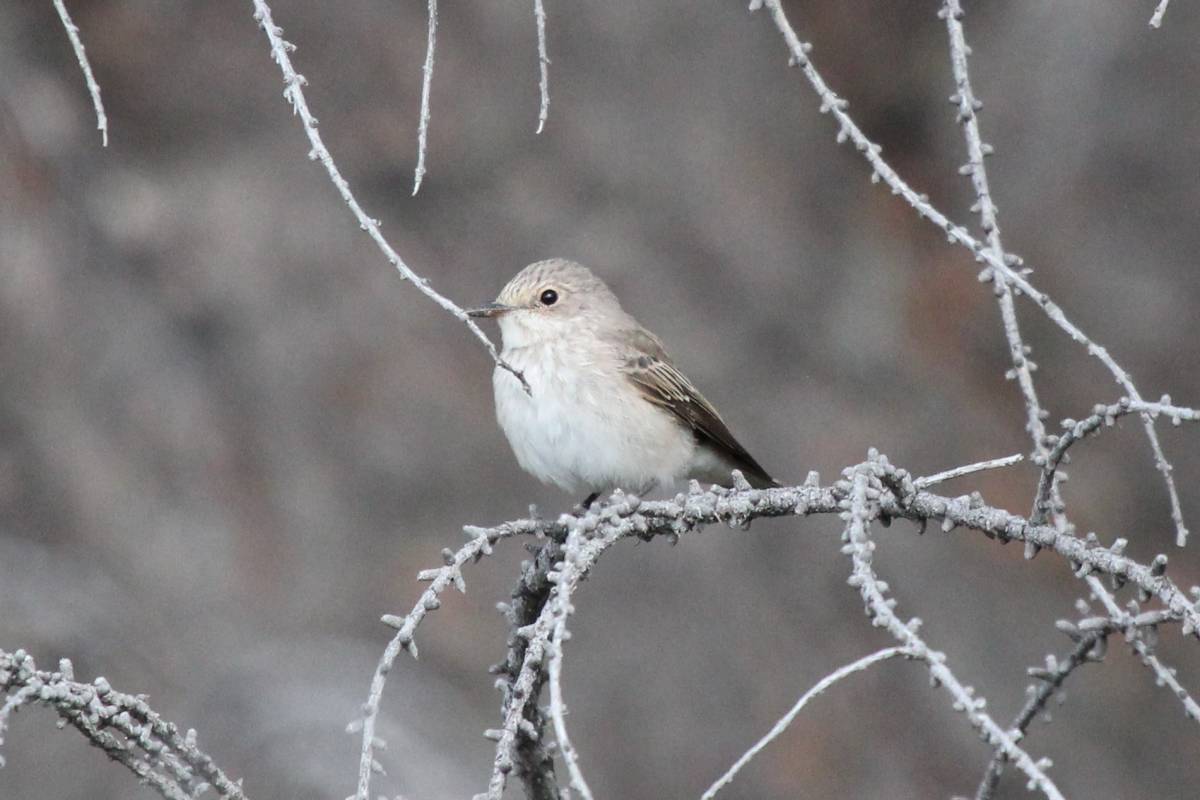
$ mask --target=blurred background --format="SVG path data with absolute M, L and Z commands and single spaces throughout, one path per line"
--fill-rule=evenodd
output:
M 103 675 L 184 727 L 256 798 L 342 798 L 354 790 L 358 741 L 344 734 L 389 634 L 379 615 L 407 612 L 421 590 L 414 576 L 463 539 L 459 527 L 525 516 L 531 502 L 553 516 L 577 501 L 520 472 L 493 418 L 489 359 L 467 330 L 397 278 L 314 164 L 248 2 L 70 1 L 104 96 L 112 137 L 103 150 L 79 69 L 50 1 L 0 4 L 0 648 L 28 648 L 46 668 L 69 655 L 81 676 Z M 745 445 L 780 479 L 797 483 L 812 468 L 827 482 L 875 446 L 917 474 L 1030 449 L 995 305 L 971 258 L 880 186 L 823 115 L 766 14 L 748 15 L 744 2 L 548 3 L 551 117 L 540 137 L 533 5 L 450 4 L 441 8 L 426 180 L 411 198 L 426 13 L 424 2 L 274 2 L 332 153 L 368 211 L 409 265 L 462 305 L 488 300 L 521 265 L 559 254 L 594 266 L 720 409 Z M 1199 403 L 1200 232 L 1200 9 L 1177 0 L 1157 32 L 1146 26 L 1155 3 L 1023 2 L 968 5 L 965 22 L 1005 244 L 1035 268 L 1032 279 L 1133 373 L 1144 395 Z M 564 679 L 576 747 L 598 798 L 696 797 L 810 685 L 837 666 L 891 642 L 864 618 L 832 520 L 815 517 L 616 548 L 580 592 Z M 972 793 L 991 754 L 916 664 L 886 663 L 821 697 L 722 797 L 933 797 Z M 898 524 L 879 532 L 878 571 L 894 586 L 901 616 L 922 616 L 927 637 L 1006 723 L 1024 702 L 1025 668 L 1071 646 L 1053 627 L 1083 590 L 1052 554 L 1024 563 L 1020 548 Z M 973 223 L 947 50 L 937 5 L 825 0 L 787 6 L 817 65 L 896 168 L 957 221 Z M 499 699 L 484 668 L 502 656 L 506 630 L 492 605 L 507 596 L 523 551 L 513 542 L 468 573 L 469 595 L 453 597 L 421 627 L 421 662 L 401 661 L 384 696 L 381 795 L 468 797 L 486 784 Z M 1200 773 L 1195 725 L 1117 640 L 1104 665 L 1079 670 L 1052 725 L 1036 723 L 1026 743 L 1070 797 L 1193 797 Z M 1140 560 L 1169 549 L 1175 580 L 1200 583 L 1200 553 L 1174 550 L 1167 500 L 1139 423 L 1132 419 L 1077 448 L 1066 495 L 1079 530 L 1126 537 Z M 151 792 L 43 710 L 23 711 L 6 738 L 3 798 L 151 798 Z M 1120 396 L 1108 373 L 1024 303 L 1019 310 L 1052 424 Z M 1026 514 L 1037 478 L 1029 464 L 944 486 Z M 1193 527 L 1200 527 L 1200 431 L 1161 429 Z M 1200 653 L 1169 630 L 1160 651 L 1200 691 Z M 1001 797 L 1026 797 L 1023 779 L 1006 774 Z

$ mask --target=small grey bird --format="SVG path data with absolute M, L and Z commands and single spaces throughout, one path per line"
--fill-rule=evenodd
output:
M 716 410 L 674 365 L 659 340 L 622 309 L 616 296 L 585 266 L 563 259 L 551 259 L 527 265 L 504 288 L 494 302 L 468 312 L 474 317 L 497 318 L 503 341 L 502 358 L 523 374 L 531 390 L 528 394 L 511 373 L 497 366 L 493 376 L 497 418 L 521 467 L 539 479 L 573 493 L 588 492 L 585 508 L 599 495 L 617 488 L 641 494 L 688 478 L 730 487 L 732 469 L 740 470 L 751 485 L 760 488 L 778 485 L 732 434 Z

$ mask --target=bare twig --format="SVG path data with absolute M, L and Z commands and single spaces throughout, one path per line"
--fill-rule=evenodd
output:
M 572 612 L 571 597 L 580 582 L 585 579 L 600 555 L 620 539 L 639 533 L 635 515 L 641 500 L 618 492 L 599 508 L 594 506 L 579 516 L 565 516 L 559 521 L 567 529 L 559 557 L 545 573 L 549 587 L 547 599 L 533 624 L 517 626 L 513 634 L 526 643 L 519 666 L 505 693 L 504 719 L 501 729 L 489 733 L 496 741 L 496 752 L 486 798 L 500 800 L 506 783 L 507 774 L 512 770 L 518 739 L 540 739 L 540 733 L 527 717 L 527 707 L 537 700 L 540 676 L 548 661 L 548 677 L 551 684 L 551 713 L 559 746 L 568 769 L 572 785 L 585 799 L 590 800 L 591 794 L 566 731 L 561 690 L 562 646 L 568 636 L 565 622 Z
M 1150 20 L 1149 25 L 1154 28 L 1159 28 L 1161 24 L 1169 3 L 1169 0 L 1160 0 Z
M 1107 631 L 1092 631 L 1082 636 L 1072 650 L 1060 661 L 1048 655 L 1046 668 L 1030 668 L 1030 675 L 1039 679 L 1039 683 L 1030 687 L 1029 698 L 1025 705 L 1018 713 L 1009 727 L 1014 736 L 1023 737 L 1031 722 L 1060 688 L 1067 678 L 1075 669 L 1091 660 L 1093 652 L 1097 647 L 1103 647 L 1102 643 Z M 976 792 L 976 800 L 990 800 L 998 785 L 1008 755 L 998 748 Z
M 1060 796 L 1043 769 L 982 711 L 981 701 L 951 673 L 942 654 L 932 650 L 917 636 L 917 621 L 902 624 L 894 614 L 885 584 L 873 574 L 869 557 L 874 546 L 866 527 L 870 520 L 904 518 L 922 523 L 937 522 L 948 532 L 957 526 L 977 530 L 996 540 L 1025 542 L 1063 557 L 1077 576 L 1104 575 L 1133 584 L 1163 607 L 1128 620 L 1132 628 L 1179 622 L 1185 635 L 1200 631 L 1200 617 L 1195 604 L 1164 574 L 1165 559 L 1146 566 L 1124 556 L 1119 547 L 1101 547 L 1092 536 L 1085 540 L 1064 531 L 985 505 L 978 495 L 950 498 L 920 490 L 909 474 L 873 451 L 870 460 L 846 471 L 846 479 L 822 488 L 814 472 L 803 485 L 759 490 L 692 487 L 691 491 L 668 500 L 642 501 L 619 493 L 578 516 L 566 515 L 553 522 L 531 517 L 490 528 L 468 528 L 473 540 L 457 552 L 444 551 L 448 566 L 422 573 L 422 578 L 434 581 L 407 617 L 385 619 L 399 629 L 380 662 L 364 712 L 359 798 L 366 797 L 373 760 L 374 724 L 385 677 L 400 649 L 412 649 L 412 633 L 445 587 L 461 581 L 461 566 L 500 538 L 526 534 L 547 539 L 533 562 L 526 562 L 511 604 L 503 607 L 512 628 L 506 661 L 497 667 L 504 695 L 502 727 L 485 733 L 498 744 L 487 792 L 479 797 L 499 799 L 512 771 L 523 779 L 528 797 L 551 800 L 563 797 L 554 777 L 553 759 L 543 741 L 547 719 L 536 702 L 551 666 L 555 685 L 561 680 L 561 661 L 573 593 L 605 550 L 623 538 L 679 537 L 719 522 L 741 530 L 758 518 L 838 513 L 847 519 L 848 552 L 854 561 L 853 584 L 862 592 L 873 620 L 897 637 L 907 656 L 924 662 L 933 677 L 950 691 L 956 705 L 986 740 L 1018 764 L 1034 784 L 1050 797 Z M 551 686 L 551 716 L 576 790 L 588 794 L 566 731 L 561 686 Z
M 549 107 L 548 70 L 550 61 L 548 55 L 546 25 L 546 16 L 544 4 L 544 0 L 534 0 L 534 6 L 537 31 L 539 66 L 539 82 L 540 104 L 538 122 L 536 133 L 540 134 L 544 129 L 548 116 Z
M 52 708 L 64 722 L 76 728 L 96 747 L 127 768 L 168 800 L 190 800 L 211 789 L 218 797 L 230 800 L 245 800 L 240 784 L 229 779 L 208 756 L 196 747 L 194 730 L 181 735 L 175 725 L 162 719 L 141 697 L 116 691 L 100 676 L 91 684 L 76 682 L 70 660 L 63 659 L 57 672 L 39 670 L 31 657 L 20 649 L 11 654 L 0 649 L 0 690 L 7 696 L 0 710 L 0 742 L 11 715 L 25 705 L 38 704 Z
M 437 0 L 428 0 L 427 47 L 426 58 L 422 68 L 423 77 L 418 134 L 418 161 L 415 169 L 413 195 L 417 195 L 426 171 L 425 164 L 427 148 L 428 128 L 430 120 L 430 98 L 436 40 L 437 16 Z
M 1097 577 L 1089 575 L 1088 582 L 1094 596 L 1102 602 L 1115 625 L 1125 636 L 1129 644 L 1145 666 L 1153 672 L 1157 683 L 1168 688 L 1183 704 L 1185 716 L 1200 723 L 1200 706 L 1183 687 L 1175 676 L 1175 670 L 1164 665 L 1153 652 L 1142 636 L 1142 632 L 1147 624 L 1119 607 L 1112 596 Z
M 997 217 L 998 211 L 992 197 L 984 160 L 994 149 L 982 141 L 977 114 L 982 104 L 975 96 L 970 81 L 965 36 L 961 22 L 962 12 L 958 0 L 947 0 L 939 14 L 947 23 L 952 69 L 957 91 L 951 99 L 958 107 L 958 119 L 962 126 L 969 159 L 959 171 L 969 175 L 977 198 L 974 208 L 978 210 L 981 228 L 986 232 L 989 253 L 996 258 L 1005 259 Z M 1044 420 L 1048 415 L 1039 402 L 1032 375 L 1034 367 L 1028 357 L 1031 348 L 1023 342 L 1016 314 L 1012 288 L 1007 278 L 996 272 L 995 291 L 1011 360 L 1013 365 L 1006 377 L 1016 380 L 1023 396 L 1026 412 L 1026 429 L 1034 442 L 1034 457 L 1044 459 L 1046 455 Z
M 79 29 L 73 22 L 63 0 L 53 0 L 54 6 L 67 33 L 85 80 L 86 85 L 92 100 L 97 121 L 97 128 L 100 132 L 102 137 L 102 146 L 107 148 L 108 138 L 108 127 L 107 118 L 101 98 L 101 93 L 99 85 L 95 79 L 89 62 L 86 55 L 84 46 L 79 35 Z
M 842 679 L 882 661 L 909 654 L 904 647 L 890 647 L 878 651 L 849 664 L 844 665 L 826 676 L 802 695 L 795 705 L 780 719 L 770 731 L 748 750 L 717 780 L 702 795 L 701 800 L 710 800 L 723 788 L 730 783 L 739 771 L 763 749 L 786 730 L 798 714 L 809 701 Z
M 404 279 L 412 281 L 419 291 L 464 323 L 481 342 L 497 365 L 513 374 L 528 392 L 528 386 L 522 374 L 502 359 L 492 342 L 470 318 L 462 308 L 432 288 L 427 280 L 418 275 L 406 264 L 382 235 L 379 221 L 368 216 L 350 190 L 349 185 L 338 169 L 318 130 L 316 118 L 309 109 L 302 89 L 307 80 L 295 71 L 288 53 L 296 47 L 282 38 L 282 29 L 274 23 L 270 9 L 265 0 L 252 0 L 255 11 L 254 17 L 269 39 L 273 59 L 280 69 L 285 83 L 284 96 L 299 117 L 311 145 L 310 159 L 320 161 L 343 200 L 348 205 L 358 222 Z
M 903 486 L 907 476 L 890 465 L 885 458 L 873 453 L 871 460 L 843 473 L 849 485 L 842 516 L 846 523 L 844 538 L 853 566 L 850 584 L 859 590 L 873 624 L 884 628 L 904 646 L 914 658 L 925 662 L 934 681 L 946 688 L 953 698 L 955 709 L 962 712 L 985 741 L 1003 752 L 1029 778 L 1030 784 L 1052 800 L 1062 800 L 1062 795 L 1054 783 L 1044 772 L 1050 765 L 1047 759 L 1033 760 L 1008 732 L 1000 728 L 985 711 L 985 699 L 963 684 L 947 665 L 945 654 L 931 650 L 918 634 L 920 619 L 903 623 L 894 611 L 895 601 L 886 597 L 887 584 L 876 577 L 872 563 L 875 546 L 869 535 L 869 522 L 879 513 L 872 500 L 883 496 L 884 485 Z
M 830 89 L 807 55 L 812 47 L 800 40 L 782 8 L 780 0 L 753 0 L 751 10 L 766 5 L 789 50 L 791 63 L 800 67 L 821 101 L 820 111 L 832 114 L 839 126 L 838 141 L 850 140 L 872 167 L 872 181 L 881 180 L 913 207 L 919 215 L 944 231 L 949 241 L 962 245 L 975 254 L 977 260 L 986 262 L 989 268 L 980 276 L 990 280 L 999 275 L 1034 302 L 1051 321 L 1100 361 L 1134 401 L 1142 401 L 1141 396 L 1128 374 L 1103 347 L 1090 338 L 1068 318 L 1063 310 L 1047 295 L 1034 287 L 1015 267 L 1020 267 L 1021 259 L 1013 255 L 999 256 L 929 203 L 928 198 L 912 189 L 880 155 L 881 147 L 868 138 L 846 111 L 849 104 Z M 1143 424 L 1152 449 L 1156 466 L 1167 488 L 1178 545 L 1186 543 L 1187 532 L 1176 487 L 1151 418 L 1143 413 Z
M 501 539 L 521 535 L 530 535 L 539 532 L 540 520 L 525 520 L 488 529 L 468 527 L 463 530 L 472 538 L 457 551 L 443 550 L 444 567 L 420 572 L 417 579 L 430 581 L 430 585 L 423 593 L 411 611 L 404 618 L 388 615 L 383 618 L 383 622 L 398 630 L 385 649 L 373 676 L 367 701 L 363 704 L 363 716 L 349 724 L 348 733 L 361 733 L 360 762 L 355 800 L 369 800 L 371 777 L 377 766 L 373 751 L 379 745 L 375 734 L 376 722 L 386 678 L 402 649 L 417 659 L 418 649 L 414 640 L 415 632 L 427 613 L 440 607 L 439 595 L 451 586 L 465 593 L 462 568 L 466 563 L 491 553 L 493 545 Z
M 510 626 L 505 660 L 491 669 L 500 676 L 496 684 L 502 693 L 502 716 L 514 700 L 518 678 L 526 666 L 526 657 L 529 651 L 529 640 L 520 634 L 539 620 L 545 611 L 554 587 L 550 577 L 562 556 L 562 542 L 567 535 L 564 527 L 550 536 L 538 549 L 533 560 L 522 563 L 520 578 L 511 595 L 511 604 L 498 605 Z M 515 772 L 523 784 L 527 800 L 566 800 L 566 794 L 558 787 L 553 754 L 545 733 L 548 724 L 545 711 L 536 701 L 524 703 L 524 722 L 518 723 L 524 735 L 518 738 L 512 754 Z M 546 669 L 538 669 L 533 682 L 533 696 L 537 698 L 546 679 Z M 501 731 L 487 731 L 485 736 L 498 741 Z
M 1067 419 L 1062 422 L 1064 432 L 1060 437 L 1047 437 L 1047 443 L 1053 446 L 1049 452 L 1043 465 L 1031 519 L 1036 523 L 1042 523 L 1052 512 L 1061 512 L 1061 506 L 1056 503 L 1053 493 L 1056 473 L 1067 454 L 1067 450 L 1078 441 L 1114 423 L 1118 418 L 1133 413 L 1147 415 L 1153 419 L 1164 416 L 1170 419 L 1175 426 L 1185 421 L 1200 421 L 1200 410 L 1172 405 L 1169 397 L 1165 397 L 1157 404 L 1123 397 L 1111 405 L 1097 404 L 1091 415 L 1081 420 Z
M 1009 466 L 1021 462 L 1024 457 L 1020 454 L 1015 454 L 1010 456 L 962 466 L 941 472 L 930 476 L 917 478 L 913 482 L 916 489 L 923 489 L 948 480 L 983 471 Z

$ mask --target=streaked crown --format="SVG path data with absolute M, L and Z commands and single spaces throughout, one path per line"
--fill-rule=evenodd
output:
M 603 282 L 583 265 L 566 259 L 554 258 L 533 263 L 523 269 L 512 278 L 497 297 L 497 302 L 518 309 L 542 309 L 568 312 L 599 311 L 620 311 L 619 301 Z

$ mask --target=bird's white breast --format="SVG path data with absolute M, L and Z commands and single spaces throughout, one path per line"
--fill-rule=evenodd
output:
M 685 472 L 695 450 L 693 436 L 668 412 L 648 402 L 618 370 L 617 357 L 593 339 L 565 336 L 522 342 L 523 346 L 505 347 L 502 358 L 523 373 L 532 393 L 527 394 L 513 375 L 498 367 L 493 376 L 497 417 L 520 465 L 540 480 L 573 492 L 603 492 L 618 488 L 640 493 L 655 485 L 668 485 Z

